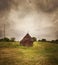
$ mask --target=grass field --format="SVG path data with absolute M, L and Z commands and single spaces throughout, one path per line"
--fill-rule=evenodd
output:
M 46 43 L 42 42 L 34 42 L 33 47 L 27 47 L 19 46 L 19 42 L 0 42 L 0 65 L 58 65 L 58 44 L 47 43 L 45 42 Z

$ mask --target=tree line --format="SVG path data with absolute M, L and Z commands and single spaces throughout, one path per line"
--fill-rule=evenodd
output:
M 47 42 L 54 43 L 58 44 L 58 39 L 49 41 L 45 39 L 37 40 L 37 38 L 36 37 L 32 37 L 33 41 L 36 42 L 34 41 L 43 42 Z M 10 39 L 6 37 L 1 39 L 0 38 L 0 42 L 15 42 L 15 38 L 10 38 Z
M 58 44 L 58 39 L 49 41 L 45 39 L 40 39 L 42 40 L 38 40 L 38 42 L 47 42 L 54 43 Z M 34 39 L 32 40 L 37 41 L 37 38 L 35 37 L 32 38 Z
M 54 43 L 58 44 L 58 39 L 49 41 L 45 39 L 41 39 L 43 40 L 38 40 L 38 42 L 47 42 Z
M 6 37 L 1 39 L 0 38 L 0 42 L 15 42 L 15 38 L 11 38 L 11 39 Z

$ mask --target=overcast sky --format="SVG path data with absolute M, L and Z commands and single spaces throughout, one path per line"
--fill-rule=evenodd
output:
M 58 39 L 58 0 L 0 0 L 0 38 L 3 37 L 4 33 L 3 30 L 4 32 L 4 23 L 5 25 L 5 29 L 7 38 L 8 37 L 14 37 L 18 40 L 22 39 L 28 32 L 32 37 L 37 37 L 39 39 L 46 38 L 47 40 Z

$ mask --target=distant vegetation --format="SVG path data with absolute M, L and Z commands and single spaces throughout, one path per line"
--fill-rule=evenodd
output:
M 36 37 L 32 37 L 33 41 L 37 41 L 37 38 Z
M 6 37 L 1 39 L 0 38 L 0 42 L 15 42 L 15 38 L 12 38 L 10 39 Z M 49 41 L 45 39 L 41 39 L 40 41 L 39 39 L 38 42 L 47 42 L 54 43 L 58 44 L 58 39 Z M 37 38 L 36 37 L 32 37 L 32 38 L 34 42 L 37 41 Z
M 58 43 L 58 39 L 54 40 L 52 40 L 51 43 Z
M 47 42 L 47 40 L 45 39 L 41 39 L 43 40 L 37 40 L 43 42 Z
M 15 38 L 12 38 L 10 39 L 6 37 L 1 39 L 0 38 L 0 42 L 14 42 L 15 40 Z
M 58 43 L 58 39 L 54 40 L 48 41 L 45 39 L 41 39 L 43 40 L 38 40 L 38 42 L 45 42 L 56 43 L 57 44 Z

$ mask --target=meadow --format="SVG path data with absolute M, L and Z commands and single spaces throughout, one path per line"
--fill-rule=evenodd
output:
M 33 43 L 33 47 L 26 47 L 20 46 L 19 42 L 0 42 L 0 65 L 58 65 L 58 44 L 56 44 L 45 42 L 35 42 Z

